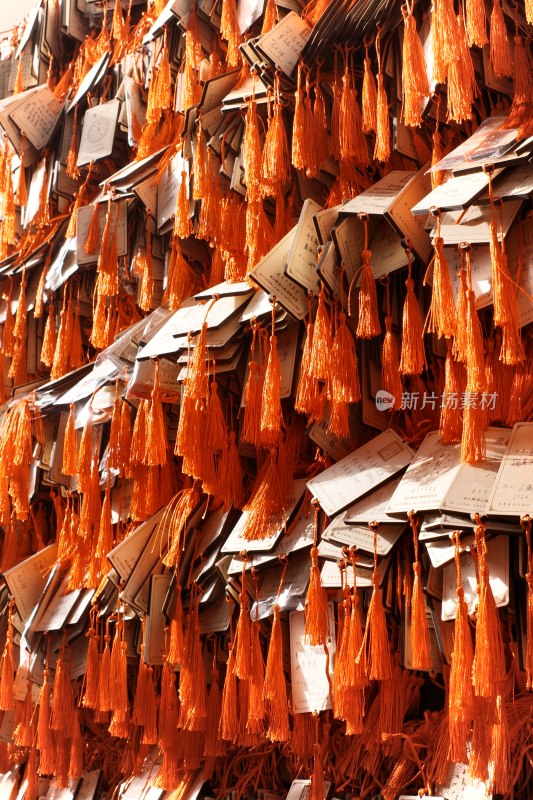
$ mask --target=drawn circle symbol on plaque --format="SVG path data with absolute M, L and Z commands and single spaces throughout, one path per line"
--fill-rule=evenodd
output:
M 88 131 L 87 135 L 88 141 L 92 144 L 96 144 L 100 142 L 105 137 L 107 132 L 109 129 L 109 120 L 105 119 L 96 119 L 91 125 Z

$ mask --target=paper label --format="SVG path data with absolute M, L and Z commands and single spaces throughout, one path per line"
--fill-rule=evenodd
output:
M 266 292 L 277 300 L 284 309 L 297 319 L 304 319 L 307 313 L 307 299 L 305 291 L 285 274 L 285 268 L 296 232 L 296 226 L 281 239 L 269 253 L 262 258 L 250 273 L 249 277 L 254 281 Z
M 26 99 L 24 103 L 16 108 L 11 114 L 13 120 L 35 148 L 40 149 L 46 146 L 54 130 L 62 110 L 63 105 L 46 85 L 45 85 L 40 87 Z
M 291 11 L 267 33 L 258 40 L 257 46 L 277 68 L 281 69 L 289 78 L 294 70 L 299 58 L 312 30 L 311 26 L 296 13 Z
M 533 422 L 519 422 L 513 428 L 508 446 L 498 471 L 492 491 L 486 509 L 486 514 L 503 515 L 515 515 L 520 516 L 533 513 Z
M 97 248 L 94 253 L 86 253 L 84 249 L 94 209 L 93 205 L 83 206 L 78 209 L 77 218 L 77 238 L 76 261 L 79 266 L 97 262 L 106 220 L 108 207 L 106 203 L 98 203 L 98 211 L 99 231 Z M 112 228 L 111 235 L 116 236 L 117 250 L 117 256 L 125 256 L 128 252 L 127 201 L 115 201 L 111 204 L 112 222 Z
M 163 605 L 171 582 L 171 575 L 152 575 L 150 579 L 150 596 L 146 624 L 145 647 L 145 663 L 152 665 L 163 665 L 165 656 L 165 634 L 166 620 L 162 612 Z
M 429 213 L 432 208 L 440 209 L 440 211 L 461 209 L 471 204 L 484 190 L 488 186 L 489 178 L 484 172 L 470 174 L 453 177 L 437 187 L 412 207 L 412 213 L 416 215 Z
M 28 620 L 44 589 L 49 572 L 57 557 L 57 544 L 52 544 L 5 572 L 3 576 L 15 601 L 18 612 L 23 620 Z
M 118 100 L 114 99 L 108 102 L 90 108 L 85 112 L 77 162 L 78 167 L 111 155 L 114 146 L 116 125 L 121 104 Z
M 328 636 L 326 644 L 327 654 L 323 646 L 312 646 L 305 641 L 305 613 L 301 611 L 290 612 L 289 620 L 290 630 L 290 646 L 291 680 L 293 710 L 295 714 L 319 712 L 332 708 L 330 692 L 330 684 L 326 671 L 329 657 L 329 679 L 332 680 L 336 647 L 335 634 L 335 625 L 333 605 L 328 603 Z
M 108 554 L 108 559 L 120 577 L 122 581 L 126 581 L 130 575 L 142 551 L 151 537 L 163 514 L 163 508 L 155 515 L 139 526 L 133 531 Z
M 309 481 L 307 485 L 313 496 L 317 498 L 328 516 L 332 516 L 344 509 L 356 500 L 394 475 L 410 463 L 413 457 L 413 452 L 393 430 L 387 430 Z
M 489 571 L 489 581 L 497 607 L 507 606 L 509 602 L 509 539 L 504 536 L 498 536 L 488 542 L 488 548 L 487 563 Z M 467 605 L 469 616 L 474 613 L 478 603 L 477 585 L 478 581 L 475 560 L 469 552 L 462 552 L 460 556 L 461 570 L 461 581 L 464 591 L 464 598 Z M 457 579 L 455 563 L 444 566 L 443 575 L 442 604 L 441 617 L 444 622 L 455 619 L 458 605 L 456 594 Z
M 412 171 L 392 171 L 386 176 L 357 196 L 346 203 L 342 208 L 342 213 L 347 213 L 354 214 L 363 213 L 375 215 L 383 215 L 387 212 L 399 193 L 404 189 L 407 184 L 416 174 Z
M 320 210 L 320 206 L 311 199 L 306 199 L 303 205 L 293 239 L 286 266 L 286 274 L 307 291 L 317 293 L 320 285 L 316 269 L 317 261 L 318 240 L 316 234 L 314 219 L 315 214 Z

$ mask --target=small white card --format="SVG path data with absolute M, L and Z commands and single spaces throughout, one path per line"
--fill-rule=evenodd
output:
M 414 455 L 413 450 L 405 444 L 397 433 L 389 429 L 309 481 L 307 485 L 313 496 L 317 498 L 321 506 L 328 516 L 332 516 L 344 509 L 394 475 L 410 463 Z
M 77 162 L 77 166 L 83 166 L 111 155 L 114 146 L 116 125 L 120 108 L 120 101 L 115 99 L 88 109 L 85 113 Z
M 319 712 L 332 708 L 330 692 L 330 683 L 333 673 L 336 646 L 335 633 L 335 625 L 333 605 L 328 603 L 328 637 L 326 645 L 328 653 L 322 646 L 312 646 L 305 641 L 305 611 L 292 611 L 289 616 L 290 638 L 291 686 L 292 690 L 293 710 L 295 714 Z M 329 681 L 326 671 L 328 663 L 329 656 Z

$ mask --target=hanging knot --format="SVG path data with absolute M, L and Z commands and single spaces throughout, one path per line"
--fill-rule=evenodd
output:
M 366 249 L 364 250 L 363 250 L 361 255 L 362 257 L 363 262 L 363 266 L 370 264 L 371 256 L 372 258 L 372 253 L 370 250 Z
M 435 248 L 439 248 L 444 246 L 444 241 L 442 237 L 438 236 L 436 236 L 434 240 L 434 244 Z
M 393 320 L 391 315 L 387 315 L 385 319 L 385 323 L 386 329 L 387 332 L 391 332 L 392 328 Z
M 408 292 L 413 291 L 414 291 L 414 286 L 415 286 L 413 278 L 409 275 L 405 282 L 405 286 L 406 286 Z

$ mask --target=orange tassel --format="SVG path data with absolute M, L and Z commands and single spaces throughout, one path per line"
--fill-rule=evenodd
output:
M 21 207 L 26 207 L 28 200 L 25 169 L 24 160 L 24 151 L 26 147 L 26 137 L 22 133 L 22 140 L 20 156 L 20 164 L 18 176 L 17 197 L 17 204 Z
M 222 5 L 220 23 L 220 33 L 222 38 L 226 40 L 228 45 L 227 54 L 227 64 L 230 69 L 237 67 L 239 63 L 239 45 L 241 41 L 241 36 L 238 21 L 236 0 L 223 0 Z
M 51 729 L 62 734 L 65 738 L 70 737 L 73 728 L 75 712 L 70 675 L 70 664 L 66 657 L 65 650 L 65 645 L 62 646 L 56 666 L 52 703 L 51 723 L 50 724 Z
M 70 406 L 69 414 L 65 430 L 63 446 L 62 474 L 72 476 L 77 474 L 78 455 L 77 448 L 77 433 L 75 427 L 75 406 L 72 402 Z
M 172 312 L 178 309 L 185 298 L 190 296 L 194 288 L 195 278 L 194 273 L 182 253 L 178 237 L 172 236 L 171 252 L 168 264 L 167 284 L 163 297 L 163 303 L 167 305 Z
M 348 63 L 346 60 L 344 75 L 342 79 L 342 91 L 340 99 L 339 118 L 339 148 L 341 160 L 353 160 L 356 165 L 366 166 L 369 160 L 367 143 L 363 131 L 362 113 L 357 100 L 357 93 L 353 85 Z M 378 94 L 378 115 L 379 113 L 379 92 Z
M 167 458 L 167 439 L 165 422 L 159 387 L 159 362 L 156 362 L 154 382 L 148 411 L 146 419 L 147 440 L 146 441 L 146 463 L 150 466 L 165 465 Z
M 270 643 L 265 671 L 264 690 L 264 696 L 268 704 L 268 712 L 269 722 L 266 737 L 272 741 L 287 741 L 290 735 L 286 684 L 283 668 L 282 635 L 279 605 L 274 604 L 274 615 Z
M 139 726 L 144 726 L 146 717 L 146 685 L 148 668 L 145 662 L 145 648 L 143 643 L 140 647 L 140 656 L 134 700 L 132 716 L 132 723 Z M 143 624 L 143 641 L 144 643 L 144 632 L 145 628 Z
M 374 533 L 374 557 L 373 590 L 367 614 L 366 630 L 360 650 L 355 663 L 360 664 L 363 658 L 368 657 L 368 679 L 373 680 L 389 680 L 393 674 L 393 662 L 388 639 L 386 617 L 382 601 L 381 590 L 379 586 L 379 575 L 377 567 L 377 532 L 379 527 L 377 524 L 370 526 Z M 366 648 L 369 639 L 368 655 L 366 657 Z
M 330 378 L 331 388 L 331 398 L 344 403 L 354 403 L 359 401 L 361 397 L 359 381 L 357 357 L 354 340 L 346 322 L 346 315 L 342 310 L 339 314 L 339 320 L 331 351 L 331 360 L 334 371 Z
M 463 389 L 459 371 L 461 367 L 453 358 L 451 340 L 447 340 L 448 351 L 445 364 L 445 379 L 440 419 L 439 433 L 441 441 L 445 444 L 449 444 L 461 441 L 462 431 L 462 414 L 460 406 L 460 397 Z
M 149 666 L 146 669 L 144 686 L 143 701 L 143 731 L 141 743 L 151 745 L 156 744 L 158 740 L 157 717 L 157 697 L 153 671 L 153 667 Z
M 481 401 L 479 397 L 474 397 L 473 402 L 465 407 L 463 415 L 463 426 L 461 444 L 461 461 L 468 463 L 477 463 L 484 460 L 486 453 L 485 441 L 486 411 L 477 404 Z
M 521 36 L 515 34 L 514 41 L 514 87 L 513 102 L 506 122 L 506 126 L 511 128 L 520 127 L 530 121 L 533 113 L 533 81 L 531 65 L 529 56 L 528 47 Z
M 219 491 L 224 503 L 224 509 L 235 508 L 241 508 L 244 502 L 243 485 L 243 474 L 236 442 L 235 432 L 231 431 L 223 449 L 219 467 L 219 478 L 220 484 Z
M 426 670 L 431 669 L 431 652 L 429 632 L 421 575 L 421 566 L 418 556 L 419 545 L 418 540 L 419 524 L 413 512 L 409 512 L 409 520 L 413 533 L 413 539 L 415 559 L 413 565 L 414 577 L 411 604 L 411 626 L 410 633 L 412 660 L 413 669 Z
M 331 330 L 331 325 L 325 301 L 325 294 L 322 288 L 319 294 L 317 310 L 314 323 L 313 334 L 311 342 L 311 350 L 309 368 L 309 373 L 314 379 L 325 381 L 329 376 L 332 345 Z
M 313 646 L 318 645 L 325 646 L 328 633 L 328 610 L 327 593 L 322 585 L 318 560 L 318 549 L 317 545 L 318 535 L 318 528 L 319 506 L 317 501 L 313 501 L 314 505 L 314 544 L 311 550 L 311 563 L 309 584 L 305 604 L 305 623 L 304 634 L 309 644 Z
M 490 58 L 492 66 L 497 77 L 511 77 L 513 73 L 511 54 L 507 29 L 503 12 L 501 5 L 501 0 L 494 0 L 492 10 L 490 21 Z
M 512 795 L 513 783 L 513 776 L 511 762 L 511 745 L 509 733 L 507 708 L 501 693 L 499 693 L 496 700 L 496 708 L 497 720 L 492 728 L 492 744 L 490 760 L 494 766 L 494 771 L 491 789 L 495 794 L 507 796 Z
M 381 331 L 378 312 L 376 283 L 370 262 L 372 255 L 371 251 L 365 247 L 362 253 L 362 258 L 363 262 L 360 273 L 359 294 L 359 312 L 358 323 L 356 333 L 357 337 L 367 339 L 380 335 Z M 367 224 L 365 219 L 365 229 Z M 367 236 L 365 232 L 365 241 Z
M 390 158 L 391 153 L 390 134 L 390 123 L 388 109 L 388 102 L 386 92 L 384 85 L 384 79 L 381 67 L 380 34 L 379 30 L 376 39 L 376 49 L 378 64 L 377 89 L 376 141 L 375 139 L 374 159 L 386 163 Z
M 411 275 L 412 263 L 410 259 L 408 277 L 405 283 L 407 292 L 403 307 L 402 328 L 402 344 L 399 370 L 402 375 L 420 375 L 425 367 L 425 358 L 423 334 L 423 323 L 419 305 L 414 290 L 414 282 Z
M 313 771 L 311 779 L 311 784 L 309 796 L 311 800 L 324 800 L 324 776 L 321 755 L 321 747 L 318 741 L 313 745 Z M 317 738 L 318 740 L 318 714 L 317 716 Z
M 449 65 L 459 58 L 457 35 L 457 22 L 455 14 L 453 0 L 435 0 L 431 19 L 432 23 L 432 43 L 434 63 L 433 72 L 433 79 L 439 83 L 445 83 L 448 75 Z
M 39 794 L 39 787 L 37 763 L 37 751 L 35 747 L 31 746 L 29 755 L 25 770 L 25 776 L 27 780 L 26 790 L 24 796 L 26 800 L 38 800 Z
M 78 466 L 77 473 L 79 477 L 79 487 L 81 492 L 85 493 L 88 489 L 92 464 L 93 458 L 93 431 L 92 420 L 90 417 L 85 424 L 82 433 L 79 450 L 78 459 Z
M 283 415 L 280 396 L 281 368 L 277 346 L 277 339 L 275 335 L 275 311 L 273 307 L 272 316 L 272 333 L 270 339 L 270 347 L 264 381 L 262 398 L 260 432 L 262 444 L 269 447 L 273 446 L 279 441 L 283 426 Z
M 179 694 L 181 704 L 179 725 L 189 731 L 205 731 L 207 718 L 205 672 L 203 662 L 197 606 L 190 612 L 185 651 L 185 657 L 181 666 Z
M 97 711 L 101 713 L 110 711 L 112 707 L 110 695 L 110 680 L 111 650 L 110 646 L 111 640 L 111 636 L 109 632 L 109 618 L 106 624 L 106 628 L 104 638 L 104 648 L 100 662 L 98 689 Z
M 75 722 L 72 734 L 70 748 L 70 753 L 68 773 L 68 777 L 74 780 L 79 780 L 84 772 L 83 755 L 83 745 L 78 714 L 76 714 L 74 718 Z
M 5 711 L 9 711 L 14 710 L 15 706 L 14 697 L 14 651 L 13 636 L 14 632 L 12 619 L 14 611 L 14 603 L 11 601 L 9 609 L 7 631 L 6 641 L 1 661 L 0 680 L 0 710 Z
M 457 597 L 457 604 L 454 633 L 454 643 L 452 655 L 448 698 L 450 739 L 450 761 L 467 763 L 467 744 L 470 726 L 474 716 L 474 693 L 471 679 L 474 653 L 471 635 L 469 628 L 468 609 L 464 596 L 464 590 L 461 578 L 460 553 L 459 547 L 460 541 L 460 532 L 456 531 L 453 535 L 457 581 L 456 591 Z
M 467 285 L 466 329 L 466 358 L 467 378 L 466 393 L 482 393 L 486 391 L 486 380 L 482 330 L 475 306 L 475 296 L 472 285 L 470 252 L 468 248 L 464 254 Z
M 276 96 L 273 111 L 269 119 L 268 129 L 265 139 L 262 157 L 262 189 L 264 195 L 275 197 L 280 189 L 289 182 L 290 176 L 291 164 L 286 131 L 282 111 L 282 106 L 279 96 L 279 78 L 276 78 Z
M 39 751 L 39 774 L 44 775 L 49 775 L 54 774 L 56 764 L 55 759 L 54 744 L 51 727 L 51 709 L 50 705 L 49 670 L 47 665 L 44 671 L 44 679 L 39 699 L 39 715 L 37 727 L 37 733 L 36 744 Z
M 112 296 L 118 293 L 118 268 L 117 237 L 116 226 L 114 223 L 116 215 L 114 210 L 115 206 L 109 198 L 105 224 L 102 236 L 100 250 L 97 262 L 97 270 L 99 282 L 99 293 L 108 297 Z
M 486 14 L 485 5 L 482 0 L 466 0 L 466 27 L 468 39 L 470 46 L 474 45 L 481 48 L 489 42 L 486 31 Z
M 314 168 L 312 172 L 307 172 L 308 176 L 312 177 L 319 173 L 320 169 L 328 154 L 329 149 L 325 99 L 320 84 L 320 72 L 318 69 L 314 91 L 313 118 L 312 120 L 313 134 Z
M 24 701 L 17 701 L 17 708 L 15 712 L 15 719 L 16 725 L 13 734 L 13 743 L 20 747 L 31 747 L 33 741 L 32 720 L 33 713 L 32 694 L 32 687 L 31 680 L 28 680 L 26 692 Z
M 175 594 L 175 606 L 170 625 L 170 635 L 168 655 L 168 660 L 171 665 L 180 664 L 184 656 L 183 619 L 183 610 L 181 598 L 181 586 L 177 584 Z
M 146 454 L 147 430 L 146 424 L 147 408 L 149 401 L 143 398 L 140 402 L 135 419 L 131 438 L 130 455 L 130 460 L 132 464 L 144 464 L 146 459 Z
M 202 328 L 195 345 L 193 355 L 189 363 L 186 386 L 186 395 L 197 402 L 205 403 L 209 396 L 209 376 L 206 368 L 207 358 L 207 346 L 206 342 L 207 330 L 207 323 L 203 322 Z
M 498 691 L 497 687 L 506 677 L 504 648 L 499 617 L 489 579 L 489 571 L 487 563 L 487 549 L 485 537 L 485 527 L 481 522 L 477 514 L 475 536 L 479 578 L 478 591 L 478 602 L 473 673 L 473 684 L 476 697 L 496 699 Z
M 311 317 L 306 326 L 306 337 L 301 361 L 299 378 L 294 407 L 297 412 L 305 414 L 310 417 L 315 416 L 319 405 L 319 401 L 320 389 L 318 381 L 311 373 L 311 361 L 313 349 L 314 327 Z
M 244 179 L 247 189 L 247 197 L 249 202 L 254 203 L 259 201 L 261 197 L 262 160 L 257 111 L 257 105 L 254 97 L 248 103 L 245 119 L 245 127 L 242 146 L 244 165 Z
M 235 643 L 232 643 L 226 667 L 226 674 L 222 694 L 222 704 L 220 722 L 220 735 L 223 740 L 232 741 L 236 739 L 238 732 L 237 693 L 237 677 L 234 670 L 235 660 Z
M 434 242 L 434 256 L 429 266 L 424 279 L 424 285 L 426 285 L 429 271 L 433 268 L 433 280 L 431 302 L 426 321 L 427 331 L 450 339 L 456 332 L 456 317 L 450 273 L 444 254 L 444 242 L 440 235 L 440 217 L 437 217 L 437 232 Z
M 43 336 L 40 358 L 41 362 L 47 366 L 52 367 L 57 344 L 57 338 L 55 320 L 55 315 L 54 304 L 52 300 L 49 306 L 48 315 Z
M 459 14 L 457 18 L 457 43 L 459 58 L 450 63 L 448 73 L 448 94 L 447 121 L 452 120 L 459 123 L 472 118 L 472 108 L 475 98 L 478 93 L 474 69 L 468 44 L 467 35 L 463 16 Z
M 263 734 L 265 712 L 264 689 L 265 668 L 260 639 L 260 624 L 258 620 L 254 620 L 252 627 L 252 670 L 251 679 L 249 683 L 248 714 L 246 728 L 249 733 Z
M 98 678 L 99 664 L 98 637 L 96 628 L 97 620 L 97 611 L 93 607 L 90 614 L 90 627 L 86 635 L 89 641 L 85 671 L 84 690 L 82 705 L 85 708 L 96 709 L 98 698 Z
M 184 169 L 181 173 L 181 179 L 179 188 L 175 213 L 174 230 L 175 236 L 185 239 L 189 237 L 193 232 L 193 227 L 191 222 L 190 215 L 188 192 L 188 182 L 187 173 Z
M 77 166 L 78 152 L 78 106 L 75 106 L 74 110 L 72 134 L 67 160 L 66 173 L 71 179 L 76 180 L 80 177 L 80 172 Z M 120 6 L 120 3 L 115 4 Z
M 400 366 L 399 362 L 397 341 L 395 336 L 392 331 L 392 318 L 389 313 L 385 319 L 386 330 L 382 348 L 382 388 L 395 398 L 391 408 L 397 410 L 401 407 L 402 389 L 402 384 L 400 376 Z
M 256 447 L 260 446 L 261 414 L 261 402 L 264 376 L 260 363 L 254 359 L 256 338 L 258 327 L 255 323 L 253 329 L 251 349 L 251 359 L 249 363 L 249 370 L 245 388 L 245 406 L 243 423 L 241 431 L 241 441 L 250 443 Z
M 202 200 L 206 198 L 208 191 L 208 156 L 205 136 L 203 128 L 199 123 L 196 139 L 196 145 L 193 156 L 193 200 Z
M 182 546 L 181 535 L 185 527 L 187 520 L 199 501 L 200 497 L 199 492 L 194 485 L 192 488 L 185 490 L 177 495 L 175 504 L 173 504 L 172 519 L 173 520 L 170 545 L 169 550 L 163 561 L 165 566 L 174 567 L 178 564 L 180 551 Z
M 87 237 L 83 247 L 86 254 L 95 254 L 100 244 L 100 226 L 99 211 L 100 205 L 96 201 L 93 205 L 93 210 L 87 233 Z
M 278 16 L 277 4 L 275 0 L 266 0 L 264 11 L 263 21 L 261 31 L 261 35 L 270 31 L 274 26 L 277 22 Z
M 104 496 L 104 501 L 102 505 L 101 514 L 98 532 L 98 537 L 95 550 L 95 555 L 102 559 L 102 569 L 105 569 L 107 562 L 106 555 L 113 547 L 114 542 L 112 522 L 111 521 L 111 490 L 107 485 Z
M 531 535 L 532 529 L 531 519 L 529 515 L 525 515 L 521 520 L 521 525 L 525 531 L 527 550 L 527 572 L 525 576 L 527 584 L 526 628 L 526 649 L 525 658 L 526 684 L 527 689 L 530 690 L 533 686 L 533 556 L 532 539 Z
M 150 311 L 153 306 L 154 286 L 153 261 L 152 257 L 150 227 L 149 219 L 147 219 L 146 236 L 145 247 L 138 252 L 135 258 L 133 268 L 136 274 L 140 274 L 141 278 L 139 289 L 138 304 L 140 309 L 145 312 Z
M 295 94 L 295 107 L 293 119 L 291 159 L 292 165 L 298 170 L 304 170 L 307 165 L 307 156 L 308 144 L 305 138 L 305 115 L 304 94 L 302 84 L 303 64 L 300 62 L 298 66 L 297 81 L 297 88 Z
M 206 730 L 204 750 L 204 757 L 209 758 L 215 758 L 224 755 L 225 751 L 225 747 L 219 736 L 219 728 L 221 716 L 222 705 L 220 689 L 218 682 L 218 672 L 216 668 L 216 657 L 214 653 L 213 663 L 212 678 L 207 701 L 207 715 Z
M 407 6 L 402 8 L 404 23 L 404 33 L 402 59 L 402 113 L 405 124 L 409 126 L 418 126 L 422 124 L 421 107 L 422 101 L 430 95 L 425 59 L 422 47 L 416 28 L 416 22 L 412 13 L 412 7 Z
M 161 683 L 161 692 L 159 714 L 159 744 L 162 749 L 167 752 L 172 752 L 176 749 L 177 741 L 178 701 L 175 685 L 175 674 L 172 666 L 167 660 L 164 662 Z
M 371 61 L 368 52 L 368 48 L 366 48 L 364 63 L 364 69 L 362 93 L 362 126 L 364 134 L 368 134 L 376 131 L 377 119 L 377 89 L 376 84 L 371 67 Z
M 13 92 L 13 96 L 16 96 L 24 91 L 24 87 L 22 71 L 22 57 L 19 57 L 17 67 L 15 81 Z
M 241 680 L 250 680 L 252 673 L 251 628 L 251 622 L 248 604 L 248 599 L 246 589 L 246 559 L 244 559 L 241 578 L 241 590 L 239 596 L 240 611 L 235 634 L 236 648 L 234 670 L 236 676 Z

